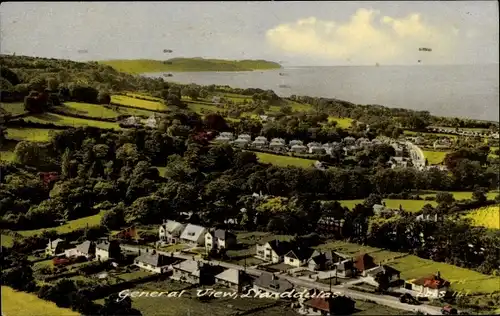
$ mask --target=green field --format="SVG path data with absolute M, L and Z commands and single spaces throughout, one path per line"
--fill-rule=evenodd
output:
M 65 224 L 60 226 L 49 228 L 45 228 L 33 230 L 17 231 L 16 232 L 24 236 L 31 236 L 36 234 L 40 234 L 44 231 L 55 230 L 59 234 L 70 232 L 77 229 L 83 228 L 87 226 L 90 227 L 99 225 L 102 217 L 104 214 L 104 210 L 98 214 L 86 217 L 83 217 L 75 220 L 69 221 Z
M 337 126 L 343 129 L 345 129 L 349 128 L 354 120 L 350 118 L 343 118 L 331 117 L 332 116 L 328 117 L 328 119 L 329 122 L 335 121 L 337 122 Z
M 383 199 L 387 207 L 393 209 L 399 209 L 400 204 L 404 210 L 411 212 L 416 212 L 421 210 L 425 204 L 432 204 L 430 205 L 435 206 L 438 204 L 434 201 L 416 200 L 391 199 L 390 199 Z M 362 204 L 365 200 L 359 199 L 357 200 L 343 200 L 339 201 L 341 205 L 347 207 L 351 209 L 357 204 Z
M 473 225 L 478 226 L 482 226 L 487 228 L 496 229 L 500 229 L 500 204 L 495 205 L 476 209 L 471 211 L 464 217 L 472 219 Z
M 310 168 L 314 164 L 315 160 L 306 159 L 302 158 L 276 155 L 267 153 L 255 152 L 255 153 L 258 158 L 259 162 L 264 163 L 269 163 L 274 165 L 286 167 L 287 166 L 292 166 L 306 168 Z
M 120 95 L 111 96 L 112 103 L 116 103 L 116 104 L 140 108 L 152 111 L 163 111 L 167 110 L 167 106 L 159 101 L 154 101 L 138 99 L 132 97 Z
M 401 278 L 408 279 L 413 279 L 428 275 L 440 271 L 443 278 L 451 282 L 451 288 L 456 291 L 469 291 L 472 293 L 490 293 L 499 291 L 500 277 L 481 274 L 481 273 L 466 269 L 444 263 L 435 262 L 431 260 L 423 259 L 412 255 L 409 255 L 387 262 L 387 264 L 401 271 Z
M 472 199 L 472 192 L 468 191 L 462 192 L 454 191 L 450 191 L 452 192 L 447 192 L 454 196 L 455 200 L 461 200 Z M 487 199 L 490 200 L 494 200 L 495 198 L 499 193 L 495 191 L 491 191 L 486 194 Z M 419 197 L 424 198 L 430 196 L 436 196 L 437 192 L 435 193 L 423 194 Z
M 5 247 L 9 247 L 12 246 L 14 240 L 12 236 L 8 235 L 1 234 L 1 245 Z
M 438 133 L 418 132 L 406 130 L 405 129 L 403 133 L 406 135 L 414 136 L 418 134 L 422 135 L 423 136 L 433 136 L 433 135 L 437 137 L 446 137 L 455 139 L 459 136 L 453 134 L 439 133 Z
M 434 165 L 441 164 L 444 160 L 445 157 L 448 152 L 433 151 L 429 151 L 423 150 L 423 153 L 425 157 L 430 165 Z
M 489 156 L 493 158 L 498 158 L 499 156 L 493 153 L 495 152 L 495 151 L 499 149 L 499 147 L 490 147 L 490 152 Z
M 118 116 L 125 115 L 145 116 L 148 117 L 154 114 L 150 111 L 138 109 L 134 109 L 125 107 L 117 107 L 116 110 L 110 106 L 106 107 L 107 106 L 86 103 L 76 102 L 66 102 L 62 108 L 69 113 L 79 114 L 91 117 L 106 118 L 117 118 Z
M 50 302 L 40 299 L 36 295 L 28 293 L 16 291 L 9 287 L 5 286 L 1 286 L 2 315 L 7 316 L 74 316 L 72 315 L 78 316 L 80 314 L 69 309 L 57 307 L 55 303 Z
M 69 117 L 62 115 L 50 113 L 43 113 L 41 114 L 37 114 L 27 117 L 23 118 L 25 121 L 32 122 L 48 124 L 51 123 L 58 126 L 79 127 L 84 127 L 88 126 L 106 129 L 121 129 L 117 123 L 109 122 L 105 122 L 86 119 L 77 118 Z
M 188 104 L 188 108 L 193 111 L 201 115 L 205 115 L 202 112 L 203 109 L 205 113 L 216 112 L 222 110 L 214 105 L 209 105 L 193 102 L 189 102 Z
M 44 142 L 49 141 L 53 134 L 58 132 L 58 130 L 49 129 L 29 128 L 23 128 L 13 127 L 7 129 L 7 138 L 18 141 Z
M 13 115 L 17 115 L 22 114 L 26 112 L 24 109 L 24 103 L 20 102 L 15 102 L 13 103 L 0 103 L 0 108 L 8 112 Z M 2 112 L 1 110 L 0 113 Z
M 212 59 L 192 58 L 174 58 L 168 60 L 165 62 L 158 60 L 143 59 L 129 60 L 115 60 L 99 61 L 100 64 L 104 64 L 110 66 L 119 71 L 136 74 L 151 72 L 179 72 L 202 71 L 246 71 L 272 69 L 277 69 L 282 67 L 279 64 L 272 62 L 261 60 L 243 60 L 239 61 L 231 60 Z
M 13 161 L 15 156 L 14 155 L 13 149 L 11 150 L 10 150 L 6 148 L 2 148 L 0 151 L 0 161 L 6 161 L 10 162 Z

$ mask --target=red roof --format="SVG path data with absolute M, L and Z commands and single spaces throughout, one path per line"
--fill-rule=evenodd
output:
M 436 275 L 431 275 L 429 276 L 417 279 L 412 283 L 418 285 L 419 285 L 433 289 L 437 289 L 445 287 L 450 285 L 450 282 L 447 281 L 441 278 L 440 276 Z
M 372 257 L 367 254 L 363 254 L 363 255 L 358 256 L 355 261 L 355 265 L 354 265 L 358 271 L 364 271 L 373 268 L 377 266 L 374 262 L 374 261 L 373 257 Z
M 313 298 L 309 300 L 308 299 L 305 303 L 304 301 L 304 305 L 321 310 L 328 312 L 330 312 L 330 307 L 329 302 L 327 299 L 323 298 Z

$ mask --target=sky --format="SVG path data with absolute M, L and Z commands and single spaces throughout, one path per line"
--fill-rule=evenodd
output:
M 419 59 L 428 64 L 478 64 L 499 63 L 499 15 L 497 1 L 451 1 L 433 2 L 429 1 L 337 2 L 227 2 L 2 2 L 0 6 L 0 53 L 76 60 L 151 59 L 162 60 L 175 57 L 196 57 L 230 59 L 264 59 L 280 62 L 284 65 L 318 66 L 335 65 L 414 65 Z M 420 47 L 432 48 L 432 52 L 419 51 Z M 164 53 L 163 49 L 171 49 L 173 53 Z

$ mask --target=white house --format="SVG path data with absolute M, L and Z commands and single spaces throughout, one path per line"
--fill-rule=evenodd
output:
M 238 139 L 248 140 L 246 141 L 250 142 L 251 140 L 251 136 L 247 134 L 240 134 L 238 137 Z
M 81 244 L 77 245 L 76 248 L 75 255 L 78 256 L 83 256 L 89 259 L 95 256 L 95 243 L 92 241 L 87 241 L 89 240 L 85 241 Z
M 154 249 L 152 252 L 145 252 L 140 255 L 134 260 L 134 264 L 140 268 L 150 271 L 154 273 L 164 273 L 168 271 L 169 264 L 166 256 L 157 253 Z
M 321 149 L 322 145 L 320 143 L 316 142 L 311 142 L 307 144 L 308 149 L 309 148 L 314 147 L 320 147 Z
M 45 255 L 48 256 L 53 256 L 61 254 L 67 249 L 67 244 L 65 240 L 58 238 L 58 239 L 51 241 L 50 239 L 45 250 Z
M 309 248 L 302 248 L 298 247 L 289 251 L 284 257 L 284 263 L 295 267 L 300 267 L 306 265 L 308 260 L 313 252 L 313 250 Z
M 347 145 L 354 145 L 356 140 L 355 139 L 354 137 L 348 136 L 349 137 L 345 137 L 343 140 L 343 143 Z
M 156 114 L 152 114 L 145 122 L 145 126 L 152 128 L 154 128 L 158 127 L 159 120 L 160 118 Z
M 255 139 L 252 143 L 252 146 L 256 148 L 263 148 L 267 147 L 267 141 L 259 140 Z
M 378 282 L 376 281 L 377 275 L 381 274 L 385 274 L 386 275 L 390 285 L 399 280 L 400 280 L 400 271 L 397 270 L 389 266 L 385 265 L 380 265 L 378 266 L 367 270 L 366 273 L 365 281 L 376 286 L 378 286 Z
M 159 231 L 159 240 L 170 244 L 174 244 L 178 242 L 183 230 L 185 229 L 186 225 L 180 223 L 175 221 L 169 220 L 168 220 L 161 225 L 160 224 Z
M 335 264 L 335 272 L 337 276 L 345 278 L 350 277 L 353 275 L 354 264 L 352 260 L 351 259 L 348 259 L 344 260 L 339 263 Z
M 293 146 L 292 147 L 295 145 L 303 145 L 303 142 L 300 140 L 293 140 L 289 142 L 289 146 Z
M 331 250 L 327 251 L 321 251 L 315 250 L 307 261 L 307 266 L 309 270 L 314 271 L 325 270 L 329 270 L 334 268 L 336 263 L 339 263 L 346 259 L 346 257 Z
M 181 241 L 184 243 L 189 244 L 193 246 L 203 246 L 205 241 L 205 235 L 207 231 L 207 229 L 198 225 L 188 224 L 183 231 L 180 237 Z
M 119 259 L 120 255 L 120 247 L 118 242 L 114 240 L 110 241 L 106 240 L 100 242 L 96 244 L 95 248 L 96 254 L 95 258 L 96 260 L 105 261 L 111 258 L 115 259 Z
M 213 96 L 212 99 L 212 103 L 216 104 L 220 104 L 221 100 L 220 96 Z
M 249 140 L 245 139 L 241 139 L 239 138 L 235 140 L 231 143 L 234 145 L 241 148 L 244 148 L 250 143 Z
M 450 282 L 441 278 L 439 271 L 437 274 L 417 279 L 405 281 L 404 288 L 407 292 L 413 293 L 416 297 L 417 296 L 432 298 L 439 298 L 444 296 L 449 290 Z
M 205 247 L 207 252 L 213 249 L 231 249 L 237 243 L 236 239 L 236 235 L 226 230 L 220 229 L 215 230 L 207 231 L 205 235 Z
M 325 148 L 317 146 L 313 146 L 309 148 L 309 153 L 314 154 L 325 154 L 326 152 Z
M 214 140 L 215 142 L 222 143 L 229 143 L 231 140 L 231 138 L 224 136 L 218 135 L 220 136 L 217 136 Z
M 269 148 L 272 149 L 277 150 L 281 150 L 285 148 L 286 148 L 286 147 L 285 143 L 281 142 L 271 141 L 269 145 Z
M 234 139 L 234 137 L 233 133 L 229 132 L 223 132 L 218 136 L 229 138 L 230 140 Z
M 271 241 L 264 244 L 256 244 L 256 257 L 262 260 L 270 262 L 277 263 L 284 261 L 284 256 L 291 250 L 292 246 L 289 242 L 276 240 Z
M 215 280 L 216 284 L 220 285 L 237 290 L 239 293 L 243 287 L 250 284 L 251 280 L 250 276 L 241 270 L 231 268 L 226 270 L 215 276 Z
M 290 151 L 297 153 L 306 153 L 308 149 L 306 146 L 299 144 L 294 144 L 296 145 L 292 145 Z
M 138 117 L 134 116 L 130 116 L 122 121 L 122 124 L 128 126 L 137 126 L 141 124 L 141 119 Z

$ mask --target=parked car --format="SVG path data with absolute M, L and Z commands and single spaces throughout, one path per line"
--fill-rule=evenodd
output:
M 457 310 L 454 308 L 448 305 L 444 307 L 443 307 L 441 311 L 443 315 L 455 315 L 457 314 Z

